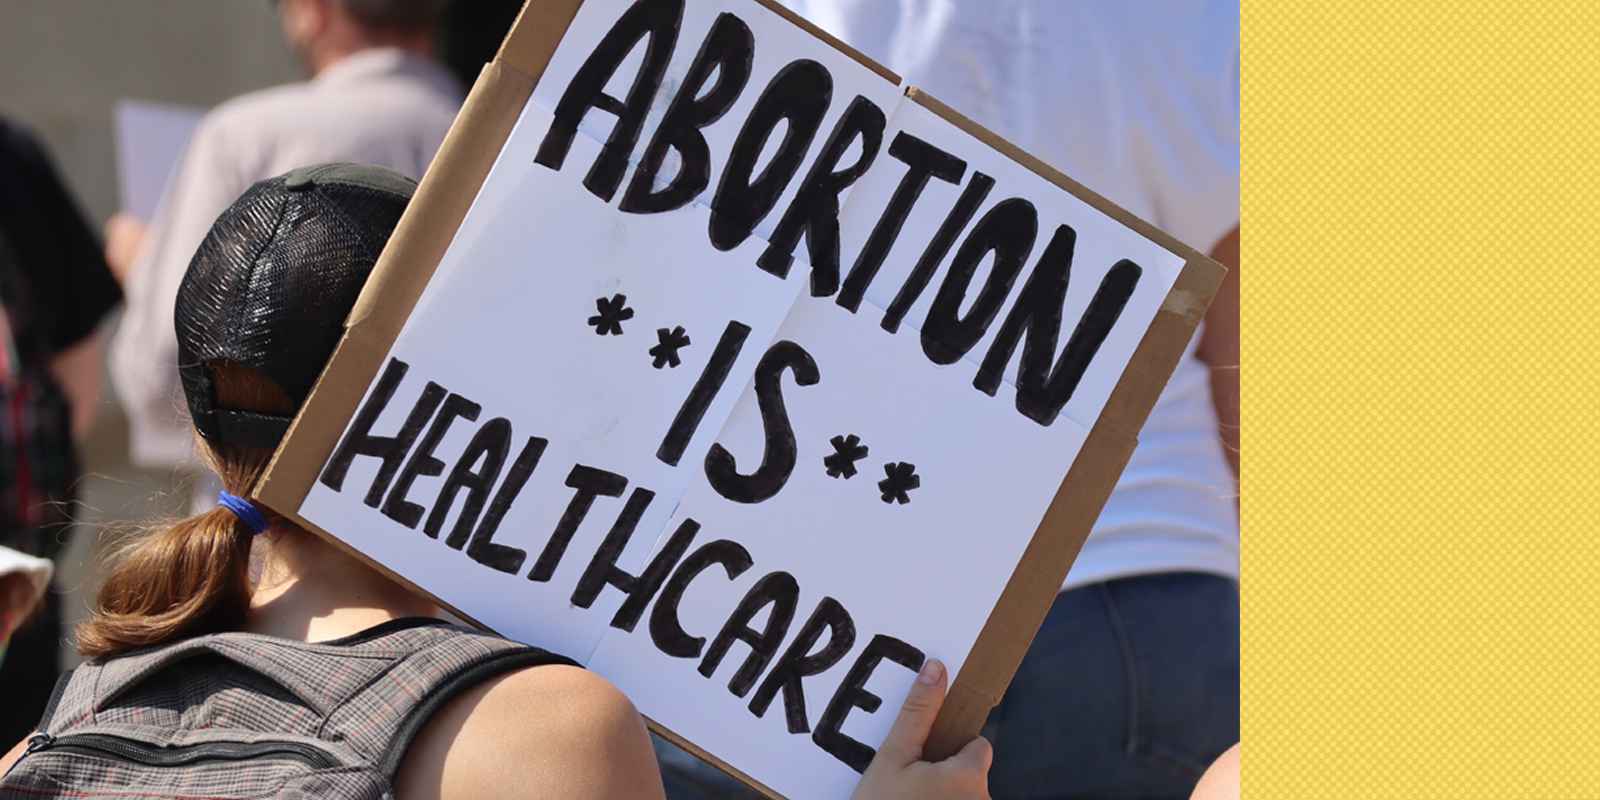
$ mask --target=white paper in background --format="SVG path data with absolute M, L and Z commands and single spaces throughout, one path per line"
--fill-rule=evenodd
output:
M 1120 259 L 1130 259 L 1142 267 L 1142 275 L 1124 309 L 1060 415 L 1090 429 L 1184 265 L 1183 259 L 1159 246 L 917 104 L 907 100 L 890 119 L 884 147 L 902 130 L 966 161 L 966 172 L 959 186 L 931 178 L 865 296 L 861 312 L 880 322 L 884 312 L 866 307 L 888 308 L 976 171 L 994 178 L 995 184 L 900 325 L 902 335 L 917 336 L 960 243 L 994 205 L 1017 196 L 1034 204 L 1040 221 L 1037 237 L 1002 311 L 977 344 L 962 359 L 959 379 L 971 382 L 1011 306 L 1059 225 L 1068 225 L 1077 233 L 1057 355 L 1108 271 Z M 907 169 L 900 161 L 885 157 L 859 181 L 841 216 L 842 251 L 848 254 L 858 253 Z M 964 314 L 991 272 L 994 259 L 989 255 L 980 263 L 968 290 Z M 1020 343 L 1006 369 L 1006 382 L 1014 386 L 1021 349 Z
M 145 220 L 152 219 L 167 185 L 204 113 L 201 108 L 129 99 L 120 99 L 115 106 L 114 113 L 121 209 Z
M 834 667 L 804 681 L 806 711 L 812 729 L 853 661 L 876 633 L 894 636 L 946 662 L 954 679 L 1085 438 L 1086 431 L 1064 419 L 1047 428 L 1013 412 L 1010 386 L 993 398 L 972 390 L 959 365 L 936 367 L 925 360 L 916 337 L 886 334 L 868 314 L 852 315 L 832 303 L 800 300 L 778 337 L 798 343 L 814 357 L 820 382 L 800 388 L 787 373 L 782 388 L 798 446 L 797 464 L 785 487 L 769 501 L 751 505 L 727 502 L 702 480 L 693 482 L 676 516 L 701 523 L 696 545 L 726 537 L 747 547 L 755 565 L 731 582 L 717 566 L 697 577 L 678 608 L 685 631 L 712 640 L 750 587 L 772 570 L 791 572 L 800 587 L 800 597 L 785 648 L 824 595 L 840 600 L 856 623 L 856 646 Z M 781 697 L 759 719 L 746 707 L 754 694 L 735 698 L 726 685 L 752 650 L 742 642 L 734 644 L 709 680 L 698 671 L 699 659 L 670 658 L 653 645 L 647 625 L 628 633 L 614 631 L 604 638 L 589 667 L 620 685 L 644 714 L 789 797 L 847 797 L 860 775 L 813 744 L 808 736 L 788 733 Z M 845 718 L 844 733 L 875 748 L 881 742 L 915 676 L 911 671 L 885 661 L 866 687 L 884 699 L 876 714 L 857 710 Z M 763 446 L 762 424 L 753 393 L 747 389 L 719 439 L 746 472 L 760 462 Z M 853 477 L 829 477 L 824 459 L 833 453 L 832 436 L 855 434 L 869 450 Z M 888 462 L 911 462 L 922 485 L 907 492 L 907 504 L 883 502 L 879 485 Z

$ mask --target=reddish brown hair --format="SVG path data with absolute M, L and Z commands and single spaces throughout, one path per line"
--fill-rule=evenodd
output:
M 249 528 L 227 509 L 219 507 L 198 515 L 152 526 L 123 542 L 117 549 L 91 616 L 77 630 L 78 649 L 85 657 L 105 657 L 206 633 L 237 629 L 243 625 L 250 603 L 249 559 L 253 535 Z M 288 414 L 295 408 L 282 391 L 252 371 L 225 364 L 212 366 L 218 402 L 222 407 Z M 272 451 L 218 444 L 197 438 L 200 453 L 229 492 L 247 497 L 266 467 Z M 270 523 L 281 524 L 281 519 L 262 508 Z

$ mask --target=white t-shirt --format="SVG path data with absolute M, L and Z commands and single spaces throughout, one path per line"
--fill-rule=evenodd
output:
M 1136 3 L 1053 0 L 785 0 L 792 8 L 947 104 L 1204 253 L 1239 221 L 1239 14 L 1236 0 Z M 1238 576 L 1238 525 L 1233 477 L 1222 450 L 1209 385 L 1209 367 L 1195 357 L 1193 341 L 1141 433 L 1139 445 L 1063 588 L 1132 575 L 1177 570 Z

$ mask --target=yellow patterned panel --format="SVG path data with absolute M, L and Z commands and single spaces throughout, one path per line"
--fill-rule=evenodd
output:
M 1600 79 L 1600 3 L 1292 3 L 1245 0 L 1243 7 L 1243 392 L 1244 782 L 1246 798 L 1600 798 L 1600 536 L 1595 503 L 1600 473 L 1600 266 L 1595 239 L 1600 220 Z

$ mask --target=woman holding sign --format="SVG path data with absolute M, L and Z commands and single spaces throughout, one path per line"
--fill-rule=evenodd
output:
M 139 796 L 416 797 L 661 797 L 663 787 L 643 721 L 616 687 L 558 655 L 443 622 L 436 607 L 340 549 L 245 499 L 340 339 L 345 319 L 415 187 L 410 180 L 378 168 L 330 165 L 299 170 L 256 184 L 218 219 L 193 260 L 179 294 L 176 317 L 182 382 L 203 452 L 225 486 L 215 510 L 162 527 L 129 543 L 104 584 L 94 616 L 79 629 L 79 647 L 91 660 L 62 679 L 35 734 L 0 758 L 0 794 L 52 797 L 138 790 Z M 942 665 L 930 660 L 855 794 L 861 798 L 985 797 L 990 750 L 981 737 L 944 763 L 921 762 L 921 749 L 942 701 L 947 677 Z

